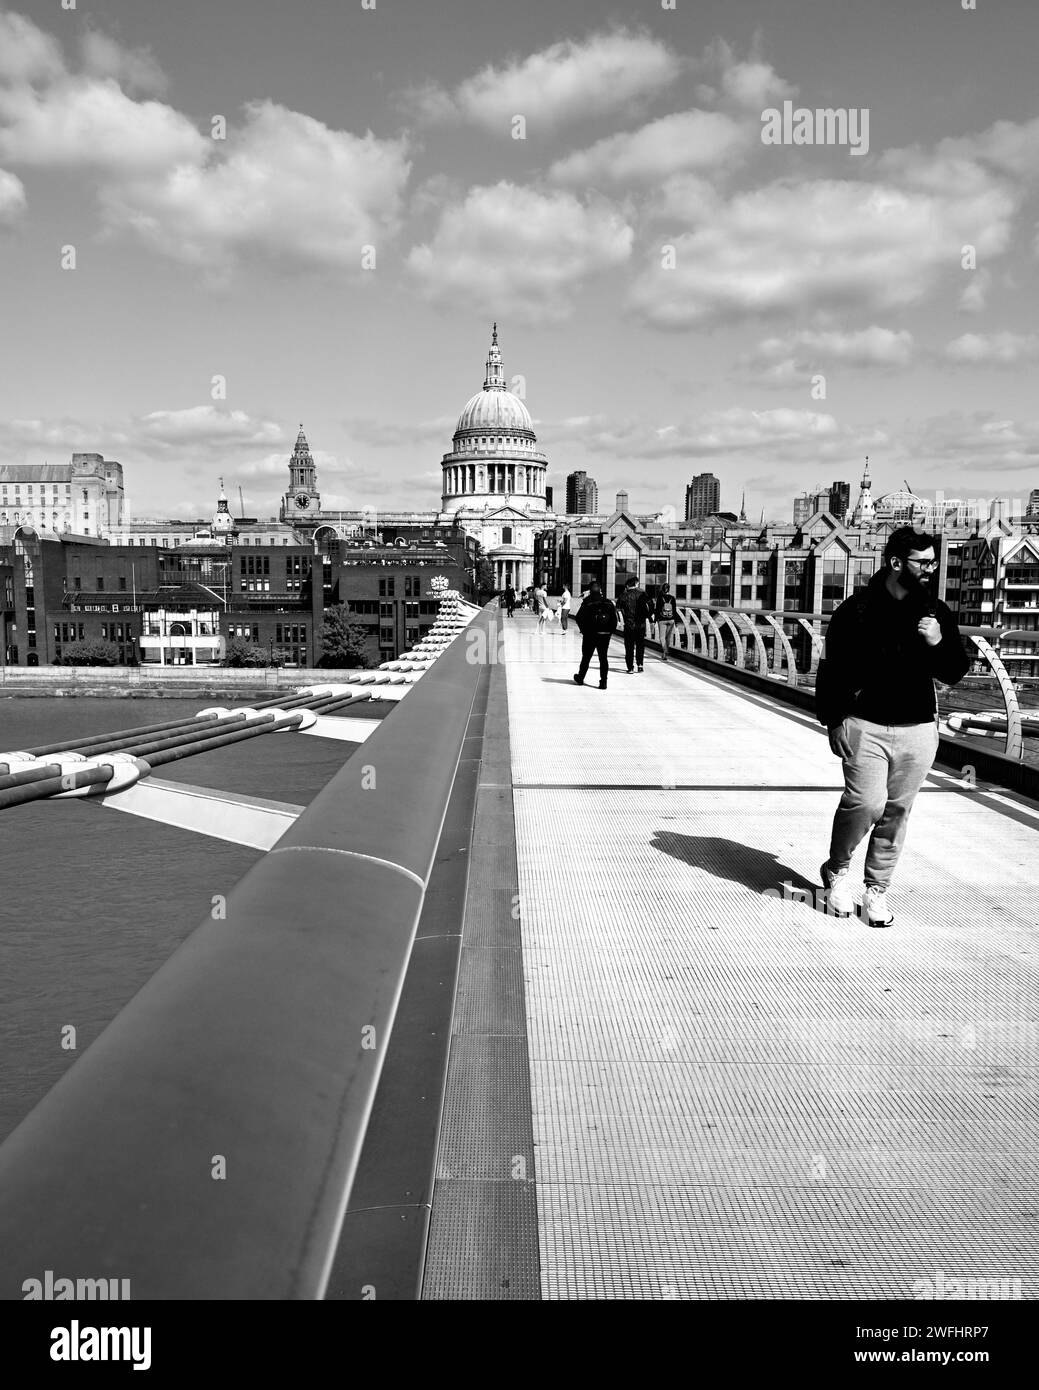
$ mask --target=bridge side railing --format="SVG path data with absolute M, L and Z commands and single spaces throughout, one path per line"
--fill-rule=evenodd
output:
M 753 609 L 678 602 L 679 619 L 672 635 L 672 646 L 717 666 L 756 672 L 768 679 L 795 687 L 812 686 L 816 667 L 822 656 L 825 630 L 832 613 Z M 1025 761 L 1025 743 L 1023 722 L 1018 691 L 992 642 L 999 636 L 995 628 L 960 626 L 961 637 L 973 646 L 977 658 L 983 661 L 995 681 L 1004 707 L 1005 722 L 1003 756 L 1016 761 Z M 810 654 L 799 666 L 795 642 Z
M 320 1298 L 329 1275 L 482 670 L 471 658 L 464 628 L 404 700 L 349 760 L 271 850 L 225 895 L 214 890 L 211 913 L 0 1147 L 0 1297 L 21 1298 L 23 1281 L 44 1276 L 128 1279 L 133 1299 Z M 485 611 L 471 625 L 490 628 L 495 616 Z

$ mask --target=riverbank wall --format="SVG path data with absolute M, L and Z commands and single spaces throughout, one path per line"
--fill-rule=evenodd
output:
M 83 667 L 50 666 L 36 668 L 0 667 L 0 697 L 53 697 L 160 698 L 186 699 L 218 697 L 237 701 L 275 697 L 293 692 L 297 687 L 346 681 L 358 674 L 356 670 L 290 668 L 158 667 Z

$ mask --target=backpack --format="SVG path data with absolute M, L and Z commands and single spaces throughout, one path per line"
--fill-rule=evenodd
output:
M 677 617 L 677 605 L 674 595 L 670 594 L 661 598 L 659 602 L 659 620 L 664 621 L 675 621 Z
M 594 633 L 613 628 L 611 607 L 607 599 L 601 597 L 596 600 L 586 600 L 582 605 L 581 613 L 584 617 L 584 624 L 581 630 L 587 633 Z

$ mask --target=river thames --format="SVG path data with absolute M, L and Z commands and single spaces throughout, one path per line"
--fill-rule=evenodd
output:
M 264 853 L 77 800 L 30 803 L 0 811 L 3 866 L 0 890 L 0 1133 L 1 1142 L 210 911 L 212 895 L 227 892 Z M 161 778 L 302 805 L 308 804 L 348 758 L 357 744 L 286 734 L 251 739 L 161 767 Z M 0 750 L 16 750 L 98 732 L 135 727 L 187 716 L 220 700 L 4 698 L 0 700 Z M 62 1050 L 63 1028 L 76 1028 L 76 1051 Z M 368 705 L 359 711 L 368 717 L 384 707 Z

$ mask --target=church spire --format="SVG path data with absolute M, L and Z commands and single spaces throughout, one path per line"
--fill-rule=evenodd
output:
M 502 390 L 506 389 L 501 353 L 498 344 L 497 324 L 495 320 L 492 331 L 492 340 L 486 363 L 486 373 L 483 386 L 483 390 Z
M 869 470 L 869 457 L 866 455 L 864 472 L 860 487 L 860 494 L 852 515 L 852 525 L 871 524 L 875 519 L 875 504 L 871 495 L 871 482 Z

